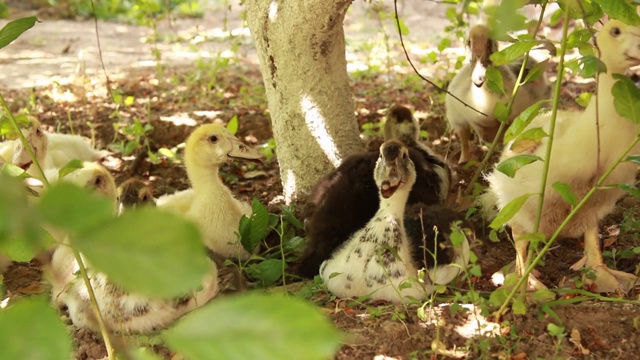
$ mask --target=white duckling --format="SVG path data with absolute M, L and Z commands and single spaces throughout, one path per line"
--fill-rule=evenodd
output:
M 497 43 L 489 37 L 490 29 L 484 25 L 476 25 L 471 29 L 467 44 L 471 51 L 471 61 L 462 67 L 449 84 L 448 91 L 472 107 L 487 115 L 482 115 L 466 106 L 449 94 L 445 97 L 446 116 L 461 145 L 461 155 L 458 163 L 463 163 L 471 160 L 469 145 L 471 127 L 476 132 L 481 140 L 485 142 L 490 142 L 494 140 L 500 124 L 494 115 L 494 108 L 498 102 L 507 103 L 517 80 L 517 74 L 508 66 L 500 66 L 494 67 L 502 74 L 504 87 L 506 95 L 496 94 L 487 86 L 486 75 L 487 68 L 492 65 L 489 57 L 498 50 Z M 517 92 L 508 121 L 512 121 L 516 117 L 525 109 L 538 101 L 548 97 L 549 89 L 548 82 L 544 76 L 534 82 L 524 84 Z M 528 65 L 534 63 L 533 59 L 529 59 Z M 545 91 L 540 90 L 541 86 Z
M 77 135 L 53 133 L 47 133 L 43 131 L 40 123 L 35 117 L 29 117 L 29 126 L 22 130 L 23 134 L 32 148 L 37 159 L 43 169 L 58 169 L 63 167 L 72 160 L 76 159 L 82 161 L 96 161 L 106 156 L 108 152 L 94 149 L 90 144 L 88 139 Z M 6 162 L 10 162 L 22 168 L 32 176 L 37 178 L 40 176 L 32 165 L 32 160 L 28 152 L 24 147 L 20 139 L 16 139 L 2 146 L 0 146 L 0 155 Z M 8 144 L 12 143 L 13 149 Z
M 226 258 L 247 259 L 252 255 L 242 247 L 237 235 L 240 220 L 243 215 L 250 216 L 252 212 L 250 204 L 240 201 L 234 197 L 232 193 L 221 181 L 219 177 L 219 167 L 231 158 L 236 158 L 254 160 L 262 159 L 263 155 L 258 151 L 249 147 L 243 143 L 224 127 L 217 124 L 207 124 L 199 127 L 190 135 L 186 143 L 185 154 L 185 163 L 188 175 L 192 188 L 175 194 L 163 196 L 157 199 L 157 206 L 169 209 L 185 215 L 195 221 L 200 226 L 205 244 L 212 251 Z
M 599 75 L 597 94 L 584 111 L 559 111 L 557 117 L 541 220 L 538 231 L 546 235 L 547 240 L 557 229 L 573 208 L 551 185 L 557 182 L 567 183 L 578 199 L 582 199 L 601 176 L 633 141 L 637 134 L 637 126 L 617 113 L 611 91 L 616 80 L 611 76 L 617 73 L 622 74 L 630 67 L 640 65 L 640 27 L 628 25 L 616 20 L 610 20 L 596 37 L 602 59 L 608 71 Z M 595 273 L 595 280 L 586 279 L 586 283 L 592 283 L 594 291 L 625 293 L 639 280 L 634 275 L 610 269 L 604 264 L 601 252 L 598 231 L 598 222 L 613 210 L 615 203 L 625 192 L 614 186 L 596 192 L 562 231 L 560 237 L 579 237 L 584 235 L 584 258 L 573 266 L 574 270 L 589 266 Z M 537 193 L 541 187 L 542 162 L 535 162 L 522 168 L 511 178 L 496 170 L 487 176 L 490 186 L 489 190 L 501 209 L 520 195 Z M 537 196 L 531 196 L 522 208 L 509 222 L 516 244 L 516 273 L 521 277 L 524 273 L 529 241 L 517 240 L 524 234 L 533 233 L 538 201 Z M 635 183 L 637 165 L 630 162 L 621 162 L 602 185 Z M 544 158 L 549 137 L 531 147 L 517 151 L 534 154 Z M 548 133 L 549 114 L 543 114 L 534 119 L 529 128 L 541 127 Z M 500 160 L 517 155 L 508 143 Z M 529 284 L 537 288 L 544 288 L 543 284 L 530 275 Z M 640 152 L 640 144 L 630 152 L 636 154 Z
M 369 295 L 371 299 L 376 299 L 397 302 L 407 302 L 413 299 L 423 299 L 434 290 L 433 283 L 449 283 L 469 259 L 468 243 L 460 250 L 449 251 L 443 247 L 437 257 L 425 255 L 422 249 L 432 251 L 444 244 L 449 239 L 442 236 L 437 239 L 421 232 L 415 222 L 409 223 L 413 238 L 408 238 L 405 228 L 406 224 L 405 213 L 410 191 L 416 180 L 416 170 L 407 147 L 397 140 L 388 140 L 380 147 L 380 157 L 375 167 L 374 178 L 379 191 L 380 206 L 373 218 L 339 247 L 333 253 L 320 267 L 320 274 L 330 292 L 341 298 Z M 421 205 L 413 205 L 409 217 L 416 219 L 421 216 L 426 221 L 425 228 L 432 227 L 428 207 Z M 418 270 L 424 266 L 427 267 L 428 278 L 418 281 Z M 420 210 L 420 206 L 425 210 L 424 216 Z M 452 262 L 461 264 L 450 266 Z M 406 282 L 411 286 L 403 286 Z
M 202 289 L 176 299 L 154 299 L 137 294 L 126 292 L 117 286 L 109 282 L 104 274 L 89 269 L 92 287 L 106 325 L 111 331 L 126 333 L 148 333 L 165 327 L 186 313 L 205 304 L 218 293 L 217 267 L 211 261 L 211 270 L 202 282 Z M 98 331 L 98 326 L 93 311 L 87 289 L 83 281 L 78 275 L 79 267 L 69 246 L 63 245 L 57 247 L 51 259 L 49 275 L 52 285 L 52 300 L 60 306 L 66 306 L 73 324 L 79 328 L 88 328 Z M 115 182 L 109 172 L 100 165 L 86 162 L 84 167 L 65 176 L 61 181 L 69 181 L 82 187 L 94 189 L 100 194 L 114 201 L 114 213 L 117 194 Z

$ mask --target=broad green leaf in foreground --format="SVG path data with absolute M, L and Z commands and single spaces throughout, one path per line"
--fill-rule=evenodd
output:
M 34 26 L 37 20 L 37 17 L 27 17 L 14 20 L 6 24 L 0 31 L 0 49 L 6 46 L 18 37 L 27 30 Z
M 211 264 L 207 256 L 197 227 L 190 222 L 174 214 L 154 208 L 143 208 L 126 212 L 121 216 L 90 231 L 72 239 L 72 245 L 76 246 L 96 269 L 105 273 L 112 281 L 125 289 L 150 296 L 169 297 L 182 295 L 199 286 L 204 276 L 210 269 Z
M 614 105 L 617 113 L 636 124 L 640 123 L 640 91 L 632 81 L 627 77 L 621 74 L 613 74 L 613 77 L 617 80 L 612 89 L 612 93 L 614 97 Z
M 0 309 L 0 358 L 8 359 L 51 360 L 70 359 L 72 352 L 71 340 L 64 325 L 60 320 L 56 310 L 51 307 L 46 300 L 36 298 L 20 299 L 6 309 Z
M 519 211 L 528 199 L 528 198 L 534 194 L 525 194 L 514 199 L 505 206 L 498 214 L 491 223 L 490 226 L 492 229 L 496 229 L 502 226 L 508 222 Z
M 38 215 L 30 205 L 29 207 L 27 193 L 21 180 L 7 175 L 0 172 L 0 251 L 15 260 L 22 261 L 27 261 L 33 257 L 39 250 L 46 248 L 48 237 L 39 225 L 39 219 Z
M 310 360 L 319 359 L 331 359 L 340 346 L 340 337 L 327 318 L 313 305 L 303 300 L 274 294 L 250 293 L 244 295 L 222 298 L 194 311 L 183 318 L 174 326 L 163 333 L 163 337 L 171 349 L 191 360 L 200 359 L 221 359 L 230 360 L 259 359 L 263 360 L 300 359 Z
M 61 182 L 54 185 L 43 194 L 40 201 L 37 206 L 43 218 L 53 225 L 70 232 L 75 233 L 80 233 L 85 232 L 114 217 L 115 213 L 114 205 L 113 201 L 104 197 L 89 192 L 73 184 L 65 182 Z
M 496 166 L 496 170 L 497 170 L 512 178 L 513 178 L 518 170 L 524 166 L 539 160 L 543 160 L 539 156 L 535 155 L 524 154 L 520 154 L 509 158 L 503 161 Z

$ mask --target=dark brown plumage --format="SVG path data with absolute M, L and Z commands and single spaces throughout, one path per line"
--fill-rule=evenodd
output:
M 335 249 L 369 221 L 377 211 L 379 206 L 378 190 L 373 177 L 376 162 L 380 154 L 378 150 L 353 155 L 345 159 L 340 166 L 320 180 L 313 189 L 303 212 L 307 241 L 307 245 L 298 262 L 298 274 L 309 278 L 318 274 L 321 263 L 328 258 Z M 447 165 L 430 149 L 416 140 L 419 132 L 417 124 L 410 111 L 406 107 L 394 106 L 390 110 L 385 127 L 385 136 L 403 139 L 409 143 L 409 156 L 415 165 L 417 174 L 416 181 L 409 196 L 408 205 L 419 203 L 428 205 L 441 204 L 448 193 L 450 181 L 450 173 Z

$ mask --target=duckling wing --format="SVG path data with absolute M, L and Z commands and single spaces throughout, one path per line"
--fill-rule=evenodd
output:
M 90 145 L 88 138 L 83 137 L 76 135 L 51 133 L 46 135 L 48 136 L 48 148 L 45 160 L 46 167 L 61 168 L 70 161 L 76 159 L 83 161 L 96 161 L 106 156 L 107 152 L 97 150 Z
M 195 193 L 193 189 L 189 189 L 181 191 L 168 195 L 164 195 L 160 197 L 156 200 L 156 206 L 164 208 L 178 213 L 185 214 L 191 207 L 193 203 L 195 197 Z
M 365 226 L 378 210 L 379 204 L 378 189 L 373 178 L 374 171 L 379 151 L 357 154 L 345 159 L 341 165 L 332 172 L 326 175 L 314 188 L 307 203 L 305 225 L 307 241 L 307 246 L 300 258 L 298 270 L 301 276 L 312 277 L 318 274 L 320 265 L 337 247 L 348 239 L 355 232 Z
M 456 222 L 460 222 L 460 228 L 472 229 L 471 225 L 465 220 L 463 215 L 448 208 L 439 205 L 429 206 L 422 204 L 415 204 L 406 208 L 404 220 L 405 231 L 410 245 L 413 262 L 420 265 L 426 269 L 432 281 L 438 284 L 446 284 L 453 280 L 469 260 L 469 244 L 466 236 L 460 247 L 454 247 L 451 239 L 452 227 Z

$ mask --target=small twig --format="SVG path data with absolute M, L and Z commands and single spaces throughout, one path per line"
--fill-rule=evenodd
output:
M 402 48 L 406 58 L 414 71 L 419 77 L 434 87 L 441 92 L 443 92 L 449 95 L 461 103 L 468 108 L 488 118 L 488 115 L 476 109 L 465 102 L 445 89 L 440 87 L 432 81 L 422 75 L 415 66 L 412 61 L 405 46 L 400 23 L 397 6 L 397 0 L 394 0 L 394 4 L 395 20 Z
M 95 9 L 94 0 L 91 0 L 91 5 L 93 13 L 94 23 L 96 35 L 97 44 L 99 57 L 100 61 L 106 80 L 106 88 L 109 95 L 114 103 L 116 102 L 111 90 L 111 85 L 110 87 L 111 82 L 106 69 L 103 58 L 100 40 L 99 33 L 97 14 Z

